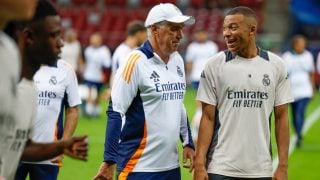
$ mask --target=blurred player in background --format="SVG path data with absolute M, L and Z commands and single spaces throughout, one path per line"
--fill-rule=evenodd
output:
M 149 12 L 145 22 L 145 27 L 147 27 L 148 39 L 139 49 L 133 51 L 128 57 L 126 61 L 126 65 L 120 67 L 116 74 L 112 89 L 109 107 L 107 112 L 108 116 L 108 123 L 106 133 L 106 138 L 104 155 L 104 159 L 94 180 L 112 179 L 114 171 L 115 165 L 117 165 L 118 179 L 139 180 L 143 179 L 147 180 L 160 179 L 173 179 L 177 180 L 181 179 L 177 144 L 179 137 L 181 137 L 183 148 L 183 161 L 186 165 L 188 159 L 192 165 L 194 157 L 194 147 L 183 101 L 186 87 L 183 59 L 177 51 L 181 40 L 183 37 L 183 25 L 195 23 L 193 17 L 183 15 L 179 9 L 174 5 L 169 3 L 155 5 Z
M 16 45 L 3 31 L 7 23 L 12 20 L 26 20 L 32 18 L 35 8 L 36 4 L 36 0 L 1 0 L 0 3 L 0 60 L 1 64 L 0 69 L 0 133 L 0 180 L 6 176 L 4 168 L 6 168 L 6 164 L 3 162 L 3 158 L 7 156 L 10 151 L 10 144 L 14 141 L 15 132 L 16 112 L 15 108 L 17 101 L 17 86 L 20 76 L 20 57 L 18 49 Z
M 292 89 L 292 93 L 295 101 L 291 103 L 294 129 L 297 136 L 296 146 L 300 148 L 302 141 L 302 131 L 305 118 L 305 114 L 306 108 L 310 99 L 313 96 L 315 87 L 314 70 L 314 62 L 312 54 L 306 48 L 306 40 L 304 36 L 300 35 L 295 35 L 292 39 L 291 50 L 284 53 L 282 58 L 286 61 L 290 80 Z
M 110 96 L 113 79 L 117 70 L 120 66 L 125 64 L 125 60 L 127 60 L 127 57 L 131 51 L 132 51 L 138 47 L 140 47 L 142 44 L 147 38 L 146 28 L 145 28 L 143 23 L 144 22 L 135 20 L 136 21 L 129 22 L 127 26 L 127 36 L 124 42 L 123 42 L 116 48 L 114 53 L 112 57 L 112 69 L 110 79 L 110 88 L 107 89 L 105 97 L 108 100 Z
M 32 135 L 32 140 L 28 140 L 25 151 L 30 155 L 24 158 L 25 152 L 24 152 L 22 160 L 29 161 L 36 161 L 48 159 L 54 155 L 60 155 L 53 160 L 48 160 L 35 163 L 23 162 L 18 169 L 16 179 L 25 179 L 29 173 L 31 179 L 56 179 L 61 161 L 63 156 L 61 153 L 68 153 L 68 150 L 72 152 L 73 144 L 77 141 L 85 148 L 83 153 L 76 151 L 72 153 L 79 153 L 79 158 L 86 159 L 86 146 L 85 137 L 74 139 L 70 139 L 76 127 L 78 116 L 78 112 L 77 105 L 80 104 L 75 73 L 70 65 L 61 60 L 57 61 L 62 46 L 61 31 L 61 21 L 54 6 L 48 1 L 44 0 L 39 0 L 35 16 L 30 22 L 27 22 L 26 27 L 22 32 L 22 37 L 19 41 L 24 58 L 24 67 L 22 72 L 25 77 L 20 84 L 20 88 L 30 89 L 30 91 L 22 91 L 22 97 L 20 107 L 21 105 L 20 117 L 22 121 L 18 130 L 16 139 L 17 143 L 23 142 L 22 138 L 31 137 Z M 35 84 L 38 91 L 37 109 L 32 116 L 26 116 L 32 112 L 21 113 L 31 108 L 35 111 L 31 104 L 34 100 L 33 88 L 33 84 L 30 80 L 37 69 L 38 69 L 34 77 Z M 49 153 L 44 157 L 36 158 L 39 153 L 39 149 L 43 153 Z M 30 124 L 33 117 L 36 117 L 34 124 L 33 130 Z M 59 139 L 64 140 L 57 143 L 53 142 Z M 63 116 L 64 112 L 66 117 L 63 123 Z M 39 69 L 41 62 L 45 64 Z M 51 143 L 45 147 L 45 143 Z M 77 157 L 77 154 L 70 155 Z M 26 102 L 26 98 L 31 99 Z
M 186 71 L 188 78 L 191 82 L 191 86 L 194 90 L 198 89 L 201 73 L 203 70 L 209 58 L 216 54 L 218 52 L 218 48 L 217 44 L 212 41 L 208 39 L 208 32 L 204 29 L 200 29 L 196 31 L 195 36 L 195 41 L 194 41 L 188 45 L 186 52 Z M 201 116 L 202 112 L 201 109 L 201 105 L 198 101 L 197 104 L 197 108 L 194 116 L 192 120 L 192 133 L 194 142 L 196 143 Z
M 78 79 L 81 78 L 82 80 L 83 68 L 83 61 L 81 45 L 77 38 L 78 38 L 77 32 L 74 29 L 70 28 L 66 30 L 64 34 L 64 39 L 63 46 L 61 49 L 61 59 L 62 59 L 68 62 L 73 68 L 76 72 Z
M 255 13 L 251 8 L 240 6 L 232 9 L 225 15 L 223 26 L 223 36 L 227 45 L 228 50 L 219 53 L 210 59 L 201 75 L 200 83 L 196 99 L 202 102 L 202 115 L 197 146 L 195 165 L 194 179 L 199 180 L 207 179 L 214 180 L 229 179 L 233 180 L 238 179 L 250 179 L 250 178 L 270 180 L 275 179 L 287 180 L 289 137 L 288 112 L 288 103 L 293 101 L 285 63 L 281 58 L 274 54 L 264 50 L 256 46 L 257 18 Z M 271 116 L 273 109 L 275 118 L 275 133 L 279 159 L 279 163 L 274 175 L 272 173 L 271 135 L 270 132 Z
M 108 47 L 102 44 L 102 38 L 101 34 L 97 33 L 93 33 L 90 37 L 90 45 L 85 49 L 84 53 L 85 63 L 84 68 L 84 72 L 83 76 L 86 84 L 88 87 L 88 96 L 86 100 L 85 110 L 86 114 L 90 117 L 96 117 L 100 115 L 99 98 L 100 91 L 102 86 L 106 82 L 108 70 L 111 66 L 111 55 L 110 51 Z

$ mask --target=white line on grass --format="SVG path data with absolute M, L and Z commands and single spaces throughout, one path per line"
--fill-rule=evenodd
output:
M 320 116 L 320 107 L 319 107 L 315 110 L 314 110 L 310 116 L 308 116 L 305 122 L 302 132 L 303 135 L 307 133 L 308 131 L 318 119 Z M 290 156 L 294 150 L 295 149 L 295 145 L 297 138 L 295 134 L 293 134 L 290 138 L 289 155 Z M 278 155 L 276 155 L 273 161 L 273 172 L 275 171 L 278 164 Z

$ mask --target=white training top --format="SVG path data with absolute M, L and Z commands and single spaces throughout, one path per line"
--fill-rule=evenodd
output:
M 66 61 L 72 66 L 74 70 L 77 70 L 78 66 L 78 62 L 79 56 L 81 53 L 81 46 L 79 41 L 73 41 L 75 42 L 67 43 L 69 42 L 64 42 L 64 46 L 61 49 L 61 59 L 65 60 Z
M 91 46 L 90 46 L 85 49 L 84 55 L 85 59 L 84 78 L 86 80 L 95 82 L 100 83 L 103 81 L 103 68 L 109 68 L 111 65 L 111 55 L 110 51 L 107 46 L 101 46 L 97 48 L 95 48 Z
M 4 159 L 4 164 L 6 164 L 4 172 L 8 175 L 4 176 L 9 180 L 14 178 L 18 165 L 20 161 L 20 158 L 23 152 L 27 141 L 32 137 L 34 122 L 36 116 L 37 108 L 37 91 L 33 81 L 23 78 L 18 85 L 18 102 L 15 109 L 20 114 L 17 114 L 17 124 L 16 124 L 14 140 L 10 146 L 10 151 Z
M 129 53 L 132 52 L 133 49 L 128 45 L 124 42 L 123 42 L 116 48 L 112 57 L 112 72 L 113 76 L 114 76 L 117 70 L 120 66 L 123 66 L 128 58 Z
M 218 46 L 212 41 L 207 41 L 203 43 L 196 42 L 192 42 L 187 48 L 186 55 L 186 62 L 191 62 L 192 64 L 192 70 L 190 76 L 190 80 L 193 81 L 200 81 L 200 76 L 209 58 L 218 53 Z
M 312 83 L 310 79 L 310 74 L 314 72 L 314 63 L 312 54 L 309 51 L 305 50 L 304 52 L 300 54 L 296 54 L 288 51 L 283 54 L 283 58 L 286 62 L 289 75 L 289 78 L 291 83 L 292 93 L 295 100 L 298 100 L 304 98 L 308 98 L 312 97 L 313 91 L 313 87 Z
M 60 59 L 57 63 L 57 67 L 42 66 L 37 72 L 34 77 L 34 79 L 38 92 L 38 107 L 36 119 L 35 123 L 34 134 L 32 139 L 36 142 L 40 142 L 45 143 L 52 142 L 62 137 L 64 123 L 63 119 L 64 110 L 65 106 L 70 107 L 74 107 L 80 104 L 81 100 L 79 96 L 77 78 L 73 69 L 70 64 Z M 49 161 L 38 162 L 41 164 L 53 164 Z
M 123 118 L 121 136 L 121 140 L 118 151 L 118 169 L 123 172 L 155 172 L 171 170 L 179 167 L 177 143 L 181 134 L 184 140 L 183 145 L 186 145 L 192 142 L 191 132 L 187 121 L 186 112 L 183 103 L 186 87 L 183 59 L 178 52 L 171 53 L 167 65 L 153 50 L 148 40 L 144 45 L 141 51 L 136 49 L 130 54 L 125 66 L 121 66 L 116 74 L 112 89 L 111 97 L 112 103 L 111 110 L 120 113 Z
M 208 104 L 215 105 L 217 110 L 215 120 L 214 136 L 208 151 L 207 161 L 208 165 L 208 173 L 214 173 L 228 176 L 244 178 L 272 177 L 272 164 L 270 128 L 271 115 L 274 108 L 276 106 L 292 102 L 293 99 L 291 93 L 290 85 L 284 61 L 274 54 L 263 50 L 259 49 L 259 55 L 251 59 L 247 59 L 234 55 L 229 51 L 221 52 L 210 59 L 203 72 L 201 78 L 197 96 L 197 100 Z
M 317 56 L 316 63 L 316 69 L 318 74 L 320 74 L 320 51 Z
M 20 58 L 18 49 L 15 43 L 4 33 L 0 30 L 0 59 L 1 63 L 0 68 L 0 177 L 5 176 L 5 172 L 4 168 L 6 168 L 8 164 L 3 163 L 3 159 L 7 154 L 12 143 L 13 139 L 15 135 L 15 130 L 14 132 L 16 118 L 15 115 L 20 112 L 16 110 L 17 102 L 16 103 L 17 89 L 17 85 L 19 80 L 20 74 Z

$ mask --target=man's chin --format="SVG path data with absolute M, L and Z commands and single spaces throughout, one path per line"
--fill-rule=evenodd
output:
M 233 52 L 231 53 L 236 53 L 237 51 L 237 49 L 232 47 L 227 47 L 229 51 Z

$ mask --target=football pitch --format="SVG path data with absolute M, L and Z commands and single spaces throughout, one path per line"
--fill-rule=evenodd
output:
M 104 142 L 105 138 L 106 118 L 105 111 L 107 107 L 108 103 L 104 101 L 101 104 L 102 113 L 99 119 L 91 119 L 83 117 L 80 118 L 76 132 L 77 135 L 86 134 L 89 136 L 89 153 L 87 162 L 78 161 L 67 157 L 64 158 L 62 167 L 59 174 L 59 180 L 88 180 L 95 176 L 103 159 Z M 315 180 L 320 179 L 320 120 L 318 111 L 320 111 L 320 96 L 318 92 L 308 106 L 307 113 L 308 121 L 314 120 L 307 132 L 305 134 L 303 143 L 301 149 L 294 149 L 290 155 L 289 160 L 289 169 L 288 174 L 290 180 Z M 185 104 L 188 114 L 189 119 L 192 119 L 193 115 L 195 112 L 195 91 L 188 89 L 185 98 Z M 192 180 L 192 175 L 187 170 L 181 167 L 182 171 L 182 180 Z M 276 156 L 277 152 L 275 144 L 275 139 L 273 135 L 272 139 L 273 149 L 273 155 Z M 180 147 L 180 160 L 182 156 Z M 290 133 L 293 134 L 292 128 Z M 292 124 L 290 120 L 290 125 Z M 273 126 L 274 122 L 272 122 Z

